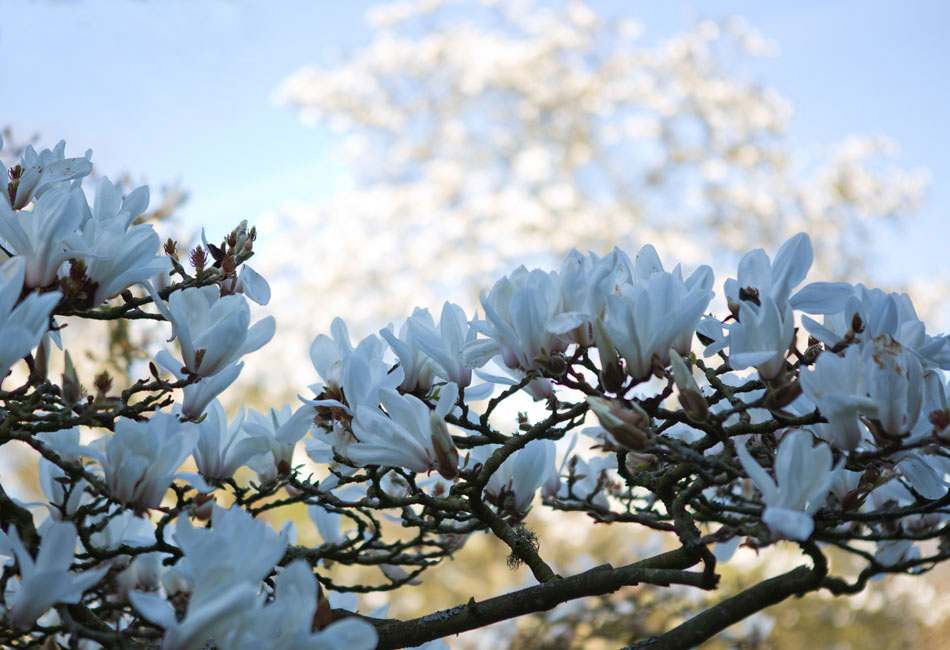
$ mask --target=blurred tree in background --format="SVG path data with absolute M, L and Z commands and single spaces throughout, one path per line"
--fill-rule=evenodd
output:
M 433 1 L 391 3 L 371 10 L 372 42 L 331 65 L 306 65 L 284 82 L 277 95 L 307 122 L 328 125 L 338 136 L 348 184 L 331 202 L 288 209 L 276 243 L 262 251 L 267 276 L 272 277 L 285 340 L 307 342 L 339 313 L 359 332 L 407 317 L 413 305 L 434 307 L 448 296 L 469 309 L 477 305 L 476 290 L 519 262 L 552 267 L 571 246 L 603 253 L 616 244 L 630 251 L 649 241 L 664 255 L 732 267 L 741 252 L 757 245 L 772 250 L 794 232 L 810 232 L 816 248 L 815 277 L 832 280 L 856 274 L 875 279 L 863 250 L 876 223 L 913 214 L 926 192 L 927 172 L 898 167 L 896 144 L 881 136 L 849 137 L 807 153 L 789 136 L 790 101 L 745 72 L 749 58 L 773 55 L 778 48 L 740 18 L 699 22 L 675 37 L 647 40 L 635 18 L 605 18 L 583 3 Z M 926 615 L 931 586 L 914 591 L 896 578 L 874 586 L 869 598 L 843 602 L 814 596 L 776 606 L 770 614 L 719 639 L 710 647 L 791 648 L 822 638 L 817 647 L 939 647 L 940 617 Z M 473 635 L 459 647 L 497 647 L 514 639 L 511 648 L 611 648 L 632 629 L 660 628 L 677 618 L 676 592 L 643 589 L 634 601 L 606 597 L 565 613 L 565 606 L 515 630 L 513 623 L 492 636 Z M 495 583 L 510 577 L 471 574 L 471 564 L 497 566 L 483 558 L 505 551 L 471 543 L 452 564 L 455 578 L 421 587 L 428 595 L 405 604 L 408 612 L 426 612 L 425 602 L 455 601 L 477 580 Z M 609 557 L 608 549 L 640 545 L 605 527 L 569 547 L 593 565 Z M 262 394 L 286 383 L 289 364 L 270 361 L 257 370 Z M 287 266 L 286 251 L 308 251 L 320 268 Z M 531 522 L 549 534 L 577 535 L 562 522 Z M 749 557 L 750 576 L 776 559 Z M 925 626 L 899 625 L 899 621 L 926 619 Z M 737 585 L 752 578 L 733 575 Z

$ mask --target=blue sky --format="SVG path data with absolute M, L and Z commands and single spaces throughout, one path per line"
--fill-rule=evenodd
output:
M 11 125 L 20 137 L 39 132 L 46 147 L 65 137 L 69 152 L 79 155 L 90 146 L 99 169 L 108 174 L 129 171 L 157 187 L 179 179 L 193 197 L 181 214 L 192 225 L 209 224 L 212 236 L 244 218 L 253 222 L 288 200 L 313 202 L 332 193 L 341 171 L 332 154 L 332 139 L 319 128 L 303 126 L 291 110 L 274 106 L 269 98 L 281 80 L 306 62 L 333 60 L 370 39 L 362 15 L 371 2 L 301 0 L 0 0 L 0 46 L 5 62 L 0 71 L 0 125 Z M 860 133 L 885 133 L 900 142 L 904 167 L 928 167 L 933 177 L 925 211 L 899 231 L 883 229 L 875 245 L 888 270 L 947 273 L 950 263 L 941 248 L 948 235 L 947 214 L 950 207 L 950 136 L 944 122 L 950 91 L 950 78 L 942 68 L 950 58 L 945 29 L 950 19 L 950 3 L 934 2 L 667 2 L 604 0 L 593 5 L 608 15 L 627 13 L 644 23 L 646 40 L 667 36 L 697 17 L 745 16 L 751 24 L 780 45 L 780 56 L 748 64 L 750 74 L 779 91 L 793 103 L 792 139 L 804 149 Z

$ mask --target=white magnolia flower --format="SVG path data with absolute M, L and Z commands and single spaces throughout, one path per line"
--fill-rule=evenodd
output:
M 756 249 L 745 254 L 739 263 L 736 279 L 728 278 L 724 284 L 724 293 L 734 312 L 742 302 L 756 304 L 769 297 L 780 312 L 784 312 L 792 290 L 803 281 L 814 259 L 813 249 L 808 234 L 798 233 L 783 244 L 777 253 L 773 263 L 763 249 Z
M 754 366 L 763 379 L 774 379 L 784 368 L 784 360 L 795 334 L 794 320 L 791 307 L 786 303 L 782 312 L 771 297 L 765 297 L 757 308 L 746 301 L 740 302 L 738 308 L 738 322 L 729 325 L 729 365 L 736 370 Z
M 109 569 L 108 565 L 88 570 L 79 574 L 69 573 L 74 558 L 77 539 L 77 532 L 74 523 L 53 521 L 45 529 L 35 561 L 22 543 L 15 526 L 10 525 L 5 534 L 0 530 L 0 545 L 9 548 L 15 558 L 20 579 L 12 597 L 5 598 L 10 625 L 15 628 L 28 629 L 48 608 L 57 603 L 78 603 L 83 592 L 99 582 Z
M 659 271 L 650 275 L 644 286 L 632 285 L 623 288 L 623 296 L 608 296 L 605 325 L 609 338 L 626 362 L 628 374 L 640 381 L 652 373 L 654 356 L 665 366 L 669 362 L 669 351 L 672 347 L 683 356 L 689 353 L 690 341 L 702 314 L 714 294 L 701 282 L 689 285 L 676 275 Z
M 438 376 L 463 388 L 467 388 L 472 382 L 472 368 L 466 365 L 465 348 L 477 339 L 477 330 L 470 325 L 462 308 L 455 304 L 445 301 L 437 328 L 430 317 L 426 319 L 412 317 L 407 322 L 410 343 L 427 355 L 433 363 L 433 372 Z
M 950 369 L 950 337 L 928 335 L 924 324 L 918 317 L 908 294 L 886 293 L 879 289 L 869 289 L 862 285 L 816 283 L 807 286 L 792 298 L 792 303 L 796 309 L 809 313 L 824 315 L 822 324 L 807 316 L 802 316 L 802 323 L 809 333 L 830 348 L 840 342 L 855 326 L 859 329 L 853 332 L 862 346 L 886 334 L 914 353 L 926 367 L 938 367 L 945 370 Z
M 438 404 L 432 411 L 423 401 L 412 395 L 403 395 L 391 389 L 380 390 L 379 395 L 385 413 L 374 407 L 362 405 L 358 408 L 352 424 L 355 441 L 350 443 L 346 450 L 347 457 L 355 463 L 399 467 L 422 473 L 437 469 L 445 476 L 454 477 L 457 473 L 458 453 L 445 425 L 444 417 L 454 406 L 458 393 L 456 384 L 449 384 L 441 388 Z
M 379 392 L 384 389 L 394 389 L 402 384 L 404 376 L 402 368 L 393 368 L 383 360 L 383 347 L 378 337 L 369 336 L 362 340 L 355 349 L 347 349 L 349 342 L 343 321 L 335 322 L 336 334 L 343 338 L 330 339 L 324 335 L 318 336 L 311 347 L 311 358 L 317 371 L 326 382 L 323 386 L 316 384 L 309 387 L 317 394 L 325 396 L 319 399 L 305 402 L 318 407 L 338 407 L 350 414 L 354 414 L 360 405 L 375 407 L 379 406 Z M 345 394 L 345 404 L 340 400 Z
M 22 300 L 19 299 L 23 289 L 26 269 L 26 260 L 18 255 L 6 261 L 0 267 L 0 339 L 3 343 L 0 347 L 0 382 L 17 361 L 28 355 L 39 343 L 43 335 L 48 329 L 50 314 L 63 296 L 58 292 L 51 292 L 42 294 L 32 293 Z
M 434 373 L 434 364 L 427 354 L 413 343 L 410 337 L 410 323 L 417 322 L 423 327 L 434 330 L 435 325 L 431 315 L 427 309 L 416 308 L 412 315 L 400 329 L 398 338 L 394 333 L 391 324 L 378 332 L 384 338 L 399 360 L 399 367 L 403 372 L 403 380 L 399 387 L 403 392 L 413 392 L 417 390 L 428 391 L 432 384 Z
M 79 187 L 54 189 L 38 199 L 32 211 L 13 211 L 6 202 L 0 201 L 0 234 L 14 253 L 26 259 L 25 284 L 30 287 L 46 287 L 56 282 L 58 269 L 67 260 L 77 255 L 65 248 L 65 243 L 79 226 L 87 209 L 85 197 Z
M 275 580 L 274 600 L 263 608 L 253 610 L 249 616 L 242 617 L 236 629 L 229 633 L 225 645 L 232 650 L 255 650 L 266 647 L 275 650 L 319 649 L 324 650 L 371 650 L 376 647 L 378 636 L 374 625 L 357 617 L 348 617 L 334 622 L 322 630 L 312 631 L 313 624 L 318 602 L 318 585 L 310 567 L 303 560 L 296 560 L 284 568 Z
M 193 424 L 179 421 L 175 416 L 164 413 L 156 413 L 146 423 L 120 417 L 116 422 L 115 433 L 107 440 L 105 453 L 91 447 L 85 449 L 84 454 L 95 459 L 102 465 L 111 497 L 124 504 L 147 508 L 157 508 L 175 476 L 175 471 L 194 448 L 199 435 Z
M 218 400 L 213 400 L 204 420 L 197 424 L 199 435 L 193 454 L 198 471 L 205 477 L 211 479 L 221 479 L 230 478 L 238 468 L 245 464 L 254 456 L 267 452 L 271 448 L 268 439 L 263 436 L 250 434 L 244 429 L 245 413 L 244 408 L 229 426 L 223 407 Z
M 488 294 L 482 293 L 481 302 L 486 313 L 486 321 L 474 324 L 490 339 L 471 342 L 466 346 L 465 357 L 469 366 L 479 366 L 498 353 L 507 368 L 525 371 L 542 369 L 536 358 L 551 355 L 566 349 L 566 343 L 548 327 L 554 318 L 563 312 L 561 293 L 556 273 L 548 273 L 537 269 L 529 271 L 522 265 L 509 276 L 497 281 Z
M 185 616 L 179 621 L 172 606 L 157 594 L 133 591 L 129 593 L 129 601 L 144 617 L 165 628 L 162 650 L 192 650 L 203 648 L 210 638 L 224 639 L 260 606 L 260 582 L 271 572 L 284 553 L 288 543 L 286 531 L 278 534 L 262 522 L 257 522 L 241 508 L 233 507 L 227 510 L 215 506 L 211 519 L 212 527 L 195 529 L 186 516 L 177 519 L 175 538 L 184 557 L 168 572 L 190 587 L 191 591 Z
M 53 150 L 45 149 L 38 154 L 32 146 L 27 146 L 18 165 L 19 169 L 17 176 L 9 181 L 4 177 L 0 177 L 0 192 L 7 206 L 19 210 L 28 205 L 31 200 L 40 196 L 60 183 L 86 176 L 92 171 L 91 150 L 87 151 L 84 158 L 65 158 L 65 141 L 61 140 Z M 2 147 L 2 138 L 0 138 L 0 147 Z
M 863 435 L 863 428 L 858 419 L 859 415 L 875 413 L 875 403 L 867 395 L 867 374 L 860 350 L 850 345 L 842 356 L 826 351 L 820 354 L 812 368 L 803 370 L 800 374 L 800 381 L 804 395 L 816 406 L 828 422 L 828 426 L 821 426 L 817 428 L 836 447 L 848 451 L 856 449 L 861 442 Z
M 488 481 L 485 490 L 501 507 L 509 507 L 518 512 L 526 512 L 539 488 L 557 476 L 556 453 L 555 442 L 548 440 L 533 440 L 504 460 Z M 472 449 L 471 458 L 484 463 L 498 447 L 493 444 Z
M 306 404 L 294 411 L 289 403 L 279 410 L 271 408 L 267 415 L 254 411 L 249 412 L 243 426 L 248 435 L 258 438 L 266 442 L 264 455 L 256 457 L 249 463 L 258 473 L 263 481 L 275 478 L 279 471 L 288 471 L 292 466 L 292 458 L 296 443 L 306 435 L 316 414 L 314 406 Z
M 149 193 L 147 185 L 136 188 L 123 200 L 118 189 L 106 177 L 99 181 L 92 211 L 86 218 L 79 233 L 74 234 L 66 242 L 67 248 L 72 249 L 74 256 L 84 258 L 86 265 L 86 276 L 97 285 L 95 295 L 91 297 L 94 306 L 118 294 L 130 285 L 144 281 L 169 270 L 171 261 L 165 256 L 155 257 L 160 244 L 158 235 L 150 224 L 131 225 L 134 220 L 144 212 L 148 205 Z
M 814 529 L 813 515 L 824 503 L 840 465 L 833 470 L 831 448 L 824 444 L 812 446 L 812 434 L 803 430 L 791 430 L 784 435 L 779 445 L 775 458 L 774 466 L 777 483 L 753 457 L 742 442 L 736 445 L 738 456 L 743 467 L 761 493 L 766 507 L 761 518 L 774 534 L 789 539 L 803 541 L 810 537 Z
M 237 294 L 220 297 L 218 286 L 199 287 L 194 287 L 172 293 L 166 306 L 157 296 L 153 297 L 159 309 L 173 325 L 173 338 L 177 337 L 185 367 L 191 372 L 203 377 L 210 377 L 217 374 L 246 354 L 255 351 L 270 341 L 274 334 L 275 322 L 271 315 L 250 326 L 250 311 L 245 296 Z M 163 350 L 156 358 L 165 367 L 174 366 L 174 360 L 164 358 L 172 356 Z
M 549 327 L 570 341 L 583 346 L 589 346 L 595 343 L 592 327 L 593 319 L 604 317 L 607 295 L 619 295 L 621 286 L 635 282 L 632 273 L 633 266 L 626 254 L 616 248 L 603 259 L 594 254 L 584 255 L 573 249 L 564 260 L 559 275 L 564 312 L 554 318 Z

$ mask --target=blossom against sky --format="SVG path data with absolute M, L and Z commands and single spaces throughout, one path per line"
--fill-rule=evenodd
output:
M 100 171 L 113 175 L 126 170 L 156 186 L 180 180 L 192 197 L 181 213 L 191 227 L 201 223 L 223 231 L 245 218 L 268 229 L 263 213 L 274 213 L 284 201 L 313 202 L 331 195 L 347 176 L 333 155 L 332 138 L 323 128 L 302 126 L 293 110 L 275 106 L 270 98 L 282 80 L 305 63 L 335 61 L 371 38 L 362 16 L 372 2 L 314 2 L 306 0 L 223 0 L 140 2 L 129 0 L 0 0 L 0 44 L 8 62 L 0 73 L 1 125 L 10 125 L 21 138 L 39 132 L 44 147 L 66 137 L 70 156 L 92 147 Z M 950 6 L 937 1 L 915 3 L 912 7 L 883 2 L 850 3 L 640 2 L 600 1 L 591 4 L 605 15 L 627 14 L 643 22 L 645 41 L 660 39 L 688 26 L 693 19 L 741 15 L 780 46 L 779 56 L 740 64 L 754 78 L 780 91 L 793 104 L 792 138 L 805 148 L 860 133 L 882 133 L 894 138 L 902 148 L 901 162 L 906 168 L 927 167 L 934 178 L 924 210 L 896 241 L 889 228 L 878 244 L 889 268 L 899 269 L 910 258 L 922 273 L 948 270 L 939 242 L 946 238 L 945 216 L 950 209 L 950 137 L 941 126 L 950 84 L 940 67 L 949 52 L 942 30 L 950 15 Z

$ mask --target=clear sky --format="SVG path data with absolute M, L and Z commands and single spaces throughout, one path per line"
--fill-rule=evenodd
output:
M 255 223 L 286 201 L 314 201 L 331 194 L 341 174 L 326 131 L 302 125 L 291 110 L 273 105 L 270 94 L 287 75 L 309 61 L 330 62 L 370 39 L 362 14 L 372 2 L 351 0 L 0 0 L 0 125 L 11 125 L 20 137 L 39 132 L 46 147 L 65 137 L 69 154 L 79 155 L 91 146 L 99 170 L 112 175 L 126 170 L 156 186 L 179 180 L 193 197 L 181 215 L 192 225 L 209 224 L 212 236 L 246 218 Z M 749 64 L 748 70 L 761 82 L 777 89 L 793 103 L 792 138 L 803 148 L 839 140 L 848 135 L 871 132 L 887 134 L 901 143 L 903 166 L 929 168 L 933 183 L 924 212 L 897 236 L 884 230 L 876 243 L 888 269 L 947 274 L 950 262 L 942 247 L 948 238 L 947 214 L 950 209 L 950 133 L 944 121 L 950 93 L 947 2 L 805 1 L 791 3 L 603 0 L 593 5 L 608 15 L 627 13 L 643 22 L 648 40 L 665 37 L 699 17 L 745 16 L 751 24 L 780 45 L 780 56 Z

